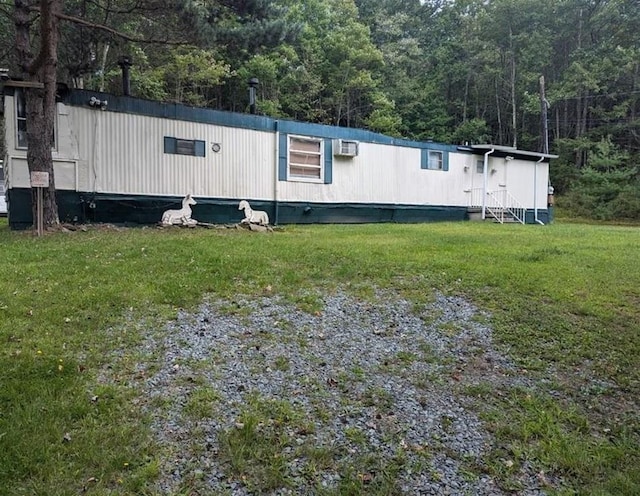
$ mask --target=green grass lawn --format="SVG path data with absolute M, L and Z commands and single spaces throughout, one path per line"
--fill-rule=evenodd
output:
M 497 439 L 495 452 L 486 460 L 488 469 L 508 489 L 519 463 L 530 461 L 566 483 L 557 491 L 564 494 L 640 495 L 640 426 L 638 414 L 640 383 L 640 233 L 639 227 L 556 223 L 546 227 L 479 223 L 288 226 L 269 235 L 231 229 L 90 228 L 85 232 L 57 232 L 38 238 L 29 232 L 10 232 L 4 219 L 0 220 L 0 344 L 0 495 L 150 494 L 149 485 L 158 471 L 158 460 L 133 382 L 136 372 L 136 347 L 144 333 L 173 317 L 179 308 L 193 308 L 207 293 L 222 297 L 271 293 L 284 295 L 304 308 L 317 310 L 317 304 L 303 289 L 327 291 L 340 287 L 366 298 L 377 287 L 389 288 L 416 302 L 428 301 L 436 290 L 463 295 L 490 312 L 496 338 L 525 374 L 543 383 L 539 393 L 515 390 L 501 396 L 478 388 L 467 393 L 478 398 L 480 414 Z M 504 466 L 503 459 L 515 460 L 514 466 Z M 100 380 L 106 372 L 115 380 Z

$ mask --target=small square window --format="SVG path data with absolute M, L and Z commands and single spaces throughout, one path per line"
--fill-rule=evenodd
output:
M 422 170 L 444 171 L 448 171 L 449 169 L 448 160 L 449 162 L 448 152 L 446 151 L 434 149 L 426 149 L 424 148 L 420 150 L 421 152 L 420 166 Z
M 176 139 L 176 154 L 187 155 L 195 155 L 195 140 Z
M 205 157 L 205 142 L 201 140 L 192 140 L 169 137 L 164 137 L 164 153 L 192 156 Z
M 443 152 L 439 151 L 428 151 L 428 169 L 433 170 L 443 170 Z
M 476 172 L 480 174 L 484 173 L 484 160 L 477 160 L 476 165 Z

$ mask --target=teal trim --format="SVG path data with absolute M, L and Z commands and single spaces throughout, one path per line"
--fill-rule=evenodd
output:
M 413 148 L 429 148 L 434 150 L 455 151 L 458 146 L 431 142 L 421 142 L 392 137 L 367 130 L 285 120 L 277 120 L 269 117 L 221 111 L 211 109 L 190 107 L 185 105 L 153 101 L 130 97 L 114 95 L 86 90 L 71 89 L 62 97 L 65 104 L 76 106 L 88 107 L 88 102 L 92 96 L 108 102 L 107 112 L 116 112 L 141 115 L 231 127 L 272 132 L 279 131 L 285 134 L 291 134 L 328 139 L 346 139 L 369 143 L 373 143 Z
M 279 150 L 278 177 L 279 181 L 287 181 L 288 161 L 288 135 L 280 133 L 279 136 Z
M 281 224 L 348 223 L 376 223 L 383 222 L 416 223 L 440 221 L 468 221 L 469 215 L 467 207 L 419 205 L 299 202 L 278 202 L 248 199 L 253 208 L 266 211 L 272 221 Z M 75 223 L 110 223 L 130 225 L 158 224 L 165 209 L 180 208 L 182 197 L 166 197 L 135 195 L 96 194 L 66 191 L 57 191 L 56 196 L 59 208 L 59 217 L 62 222 Z M 219 224 L 238 223 L 244 216 L 238 209 L 239 199 L 208 198 L 196 197 L 198 203 L 193 208 L 193 218 L 203 222 Z M 32 227 L 31 190 L 24 188 L 18 189 L 12 188 L 7 191 L 8 207 L 8 221 L 11 229 L 26 229 Z M 547 225 L 552 219 L 552 210 L 538 209 L 538 219 Z M 525 219 L 527 224 L 535 224 L 533 209 L 526 211 Z
M 421 169 L 428 169 L 428 150 L 426 149 L 422 149 L 421 152 Z
M 447 151 L 434 148 L 429 148 L 425 149 L 421 149 L 421 169 L 430 170 L 434 170 L 449 171 L 449 152 Z M 429 151 L 438 151 L 442 152 L 442 169 L 429 169 Z
M 348 223 L 376 223 L 383 222 L 416 223 L 440 221 L 462 221 L 468 219 L 467 207 L 450 207 L 450 206 L 342 203 L 278 202 L 248 199 L 253 208 L 266 211 L 273 222 L 277 222 L 281 224 Z M 57 191 L 60 221 L 70 223 L 109 223 L 129 225 L 143 225 L 158 224 L 165 210 L 180 207 L 182 197 L 166 197 L 135 195 L 96 194 L 67 191 Z M 240 199 L 210 198 L 195 197 L 198 203 L 193 208 L 193 218 L 203 222 L 218 224 L 238 223 L 244 216 L 238 209 Z M 9 225 L 13 229 L 25 229 L 32 226 L 30 189 L 9 189 L 8 194 Z M 548 222 L 547 210 L 538 210 L 538 218 L 544 222 Z M 533 210 L 527 213 L 527 223 L 533 223 Z
M 538 209 L 538 220 L 545 224 L 545 225 L 551 223 L 553 219 L 553 207 L 548 207 L 548 209 Z M 525 224 L 537 224 L 535 220 L 535 211 L 533 209 L 525 211 Z
M 324 139 L 324 184 L 332 184 L 332 176 L 333 154 L 333 143 L 331 139 Z
M 205 157 L 206 155 L 206 151 L 205 142 L 200 140 L 195 140 L 195 156 L 201 157 Z
M 171 154 L 175 154 L 176 152 L 177 147 L 176 142 L 177 142 L 176 138 L 170 137 L 166 137 L 165 135 L 164 140 L 164 153 Z
M 462 221 L 466 219 L 467 212 L 465 207 L 445 207 L 418 205 L 372 204 L 360 204 L 338 203 L 333 204 L 294 202 L 286 202 L 279 205 L 281 224 L 323 224 L 388 223 L 418 223 L 442 221 Z

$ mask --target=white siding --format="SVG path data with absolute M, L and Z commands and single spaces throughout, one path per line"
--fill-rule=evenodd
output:
M 78 178 L 78 148 L 74 141 L 73 129 L 68 120 L 68 108 L 63 104 L 58 102 L 55 126 L 56 138 L 56 146 L 52 152 L 54 167 L 54 180 L 57 189 L 66 190 L 75 190 L 79 189 Z M 7 148 L 7 153 L 5 171 L 8 188 L 30 188 L 30 181 L 26 157 L 27 153 L 26 149 L 16 148 L 17 139 L 16 134 L 15 107 L 13 98 L 5 98 L 5 133 Z
M 547 209 L 548 178 L 549 168 L 549 163 L 538 163 L 531 161 L 514 160 L 508 165 L 513 168 L 510 171 L 510 181 L 507 188 L 512 195 L 528 208 Z M 534 199 L 534 189 L 536 193 L 535 202 Z M 535 170 L 537 167 L 537 175 Z M 511 176 L 515 176 L 512 180 Z
M 358 156 L 353 158 L 333 157 L 332 184 L 288 181 L 277 181 L 277 133 L 152 117 L 59 104 L 56 125 L 56 148 L 53 152 L 56 184 L 59 189 L 118 194 L 183 196 L 189 192 L 196 197 L 272 200 L 289 202 L 353 203 L 410 205 L 467 206 L 473 189 L 483 188 L 483 174 L 476 172 L 476 164 L 483 156 L 460 152 L 449 152 L 449 171 L 421 169 L 421 149 L 361 142 Z M 489 156 L 487 190 L 506 189 L 528 208 L 546 208 L 548 163 L 536 164 L 532 161 L 512 160 Z M 15 148 L 15 111 L 12 97 L 5 97 L 7 158 L 5 169 L 8 187 L 30 187 L 25 152 Z M 164 137 L 205 141 L 205 158 L 164 153 Z M 534 198 L 534 167 L 538 168 L 535 203 Z M 217 154 L 210 149 L 213 143 L 220 144 L 221 149 Z
M 89 173 L 83 176 L 83 188 L 94 189 L 98 192 L 153 195 L 173 195 L 180 196 L 190 193 L 196 196 L 231 198 L 244 197 L 258 199 L 270 199 L 273 195 L 275 171 L 275 135 L 271 133 L 120 113 L 95 111 L 73 108 L 72 113 L 73 126 L 79 131 L 78 143 L 82 143 L 80 155 L 88 159 L 81 166 Z M 204 141 L 206 145 L 205 157 L 188 156 L 164 153 L 164 137 Z M 221 149 L 217 154 L 211 150 L 211 143 L 220 143 Z
M 467 185 L 467 176 L 464 172 L 464 166 L 471 156 L 457 153 L 449 153 L 449 171 L 421 169 L 421 149 L 365 143 L 360 143 L 359 155 L 351 159 L 334 157 L 333 166 L 333 179 L 331 184 L 318 184 L 290 181 L 281 184 L 279 197 L 280 201 L 299 201 L 340 203 L 344 202 L 367 203 L 384 203 L 414 205 L 465 206 L 468 200 Z

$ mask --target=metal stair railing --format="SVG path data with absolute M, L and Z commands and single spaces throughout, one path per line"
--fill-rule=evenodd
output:
M 511 194 L 506 190 L 497 190 L 493 191 L 487 191 L 486 196 L 485 213 L 499 222 L 504 223 L 506 218 L 511 218 L 520 223 L 525 224 L 525 218 L 526 208 Z M 480 188 L 475 188 L 470 191 L 471 193 L 469 200 L 469 208 L 478 209 L 482 209 L 484 189 Z
M 525 224 L 525 218 L 526 208 L 511 194 L 507 190 L 487 191 L 487 195 L 491 200 L 488 204 L 487 208 L 491 213 L 500 223 L 504 223 L 505 219 L 505 214 L 521 224 Z
M 475 188 L 468 190 L 471 194 L 469 198 L 469 203 L 468 207 L 474 209 L 482 209 L 482 204 L 483 188 Z

